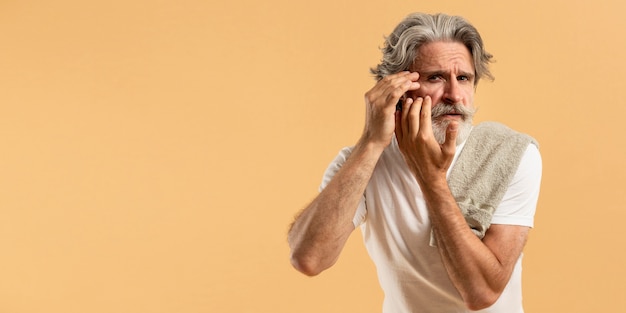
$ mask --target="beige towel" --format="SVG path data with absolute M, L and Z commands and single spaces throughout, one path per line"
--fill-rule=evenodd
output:
M 499 123 L 493 122 L 485 122 L 475 126 L 472 130 L 463 149 L 451 171 L 448 180 L 448 184 L 470 228 L 478 237 L 482 239 L 490 225 L 493 214 L 501 201 L 517 169 L 527 147 L 531 143 L 538 145 L 535 139 L 525 134 L 519 133 Z M 431 246 L 435 246 L 434 233 L 431 233 Z

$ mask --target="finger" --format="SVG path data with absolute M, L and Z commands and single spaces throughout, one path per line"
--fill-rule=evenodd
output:
M 446 130 L 446 136 L 444 144 L 442 145 L 442 149 L 443 153 L 449 156 L 454 156 L 456 147 L 456 140 L 458 133 L 458 122 L 454 121 L 448 125 L 448 126 Z
M 385 106 L 389 106 L 397 104 L 402 99 L 405 94 L 407 89 L 403 86 L 405 85 L 401 85 L 399 86 L 389 86 L 386 90 L 383 96 L 384 100 Z
M 402 112 L 398 110 L 395 113 L 395 132 L 396 138 L 398 142 L 402 142 L 403 137 L 402 126 Z
M 420 76 L 418 72 L 409 72 L 411 73 L 407 74 L 407 78 L 411 80 L 413 83 L 413 84 L 409 90 L 415 90 L 419 89 L 420 85 L 418 82 L 418 80 Z
M 431 134 L 432 132 L 432 100 L 430 96 L 426 96 L 424 99 L 422 107 L 420 114 L 420 132 L 423 132 L 423 134 Z
M 374 85 L 366 94 L 366 99 L 371 103 L 375 103 L 378 99 L 382 97 L 386 98 L 386 96 L 389 92 L 389 86 L 397 86 L 402 80 L 401 78 L 409 74 L 409 71 L 401 72 L 395 74 L 389 75 L 383 78 Z M 382 100 L 386 102 L 386 99 Z
M 380 80 L 379 83 L 383 89 L 387 88 L 391 86 L 393 87 L 397 87 L 405 83 L 405 81 L 410 80 L 410 72 L 406 71 L 402 72 L 400 72 L 395 74 L 389 75 Z
M 410 108 L 407 113 L 405 122 L 406 126 L 406 135 L 412 138 L 416 137 L 420 128 L 420 113 L 422 109 L 424 100 L 422 97 L 418 97 L 412 104 Z
M 401 132 L 403 136 L 408 136 L 408 129 L 409 125 L 406 117 L 411 108 L 413 104 L 413 99 L 409 98 L 406 98 L 403 104 L 403 110 L 399 113 L 401 113 L 401 119 L 400 126 Z
M 417 81 L 419 74 L 415 72 L 402 72 L 401 75 L 390 75 L 386 81 L 381 87 L 386 88 L 381 92 L 386 96 L 385 103 L 387 104 L 396 103 L 407 91 L 412 90 L 416 90 L 421 86 Z
M 413 105 L 414 101 L 412 98 L 406 98 L 403 105 L 403 109 L 400 113 L 401 118 L 400 125 L 400 129 L 403 136 L 408 135 L 409 133 L 409 123 L 407 120 L 408 113 L 411 109 Z

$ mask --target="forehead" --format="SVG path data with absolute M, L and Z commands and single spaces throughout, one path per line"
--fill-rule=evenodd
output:
M 431 42 L 423 45 L 418 49 L 415 61 L 412 67 L 412 70 L 421 71 L 440 71 L 456 69 L 462 71 L 473 73 L 476 71 L 475 70 L 472 57 L 467 47 L 459 42 L 438 41 L 436 42 Z

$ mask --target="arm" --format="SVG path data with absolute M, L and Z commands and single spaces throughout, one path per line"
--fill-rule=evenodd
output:
M 354 229 L 352 221 L 359 203 L 381 151 L 372 146 L 358 144 L 341 168 L 319 195 L 302 211 L 293 223 L 288 235 L 288 240 L 291 250 L 291 263 L 299 271 L 309 276 L 313 276 L 332 266 L 336 261 L 348 238 Z
M 431 218 L 440 255 L 450 278 L 466 303 L 469 309 L 474 310 L 482 309 L 490 306 L 499 298 L 510 278 L 515 265 L 525 244 L 530 227 L 509 225 L 491 225 L 482 241 L 470 230 L 447 186 L 442 184 L 440 188 L 432 186 L 424 193 Z
M 423 191 L 437 242 L 437 246 L 448 275 L 469 308 L 475 310 L 491 306 L 499 297 L 509 280 L 515 265 L 525 244 L 529 228 L 524 226 L 500 225 L 492 225 L 482 241 L 471 232 L 448 187 L 446 179 L 446 173 L 453 159 L 456 145 L 456 125 L 453 121 L 447 130 L 445 142 L 440 146 L 433 137 L 431 124 L 430 97 L 423 99 L 419 98 L 413 103 L 408 103 L 407 111 L 398 119 L 396 132 L 401 149 L 410 168 Z
M 352 221 L 361 198 L 369 181 L 378 160 L 383 151 L 390 143 L 395 127 L 395 106 L 401 96 L 409 90 L 414 90 L 419 88 L 417 73 L 402 72 L 394 75 L 390 75 L 380 81 L 365 95 L 366 109 L 366 121 L 364 130 L 360 140 L 355 146 L 351 154 L 338 172 L 324 189 L 296 218 L 289 231 L 288 240 L 291 251 L 291 263 L 298 270 L 306 275 L 313 276 L 332 266 L 336 261 L 348 238 L 354 229 Z

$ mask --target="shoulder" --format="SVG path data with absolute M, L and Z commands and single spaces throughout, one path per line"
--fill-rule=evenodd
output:
M 495 212 L 492 220 L 492 224 L 503 224 L 525 226 L 530 227 L 534 227 L 534 218 L 539 195 L 542 175 L 542 161 L 541 156 L 537 147 L 531 144 L 526 149 L 520 161 L 520 163 L 511 181 L 503 198 Z
M 471 133 L 473 138 L 482 140 L 489 139 L 496 142 L 508 141 L 516 141 L 526 143 L 531 143 L 537 147 L 539 146 L 538 142 L 536 139 L 529 135 L 515 130 L 502 123 L 491 121 L 485 121 L 474 126 Z
M 344 164 L 351 154 L 354 148 L 353 146 L 348 146 L 350 147 L 345 147 L 340 150 L 333 160 L 328 166 L 325 171 L 323 176 L 322 183 L 319 189 L 320 191 L 326 187 L 330 181 Z
M 517 170 L 515 176 L 514 181 L 530 181 L 535 183 L 541 179 L 542 165 L 542 158 L 539 150 L 537 145 L 531 144 L 527 146 L 527 147 L 521 159 Z

